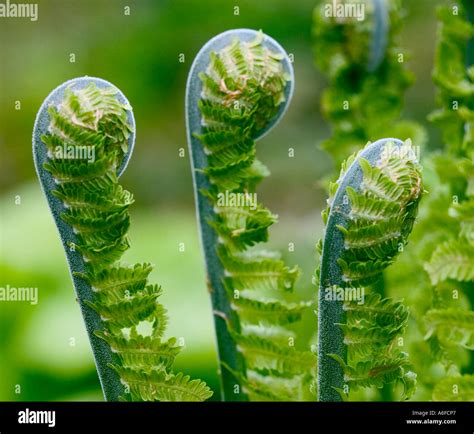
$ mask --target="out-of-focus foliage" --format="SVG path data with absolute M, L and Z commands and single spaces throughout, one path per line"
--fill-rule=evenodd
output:
M 404 93 L 414 80 L 414 75 L 406 68 L 407 54 L 400 46 L 400 35 L 405 17 L 401 0 L 385 1 L 388 12 L 388 22 L 387 47 L 378 67 L 371 72 L 368 67 L 373 44 L 372 36 L 375 23 L 374 4 L 373 0 L 358 0 L 364 7 L 365 19 L 326 17 L 326 1 L 320 1 L 314 11 L 313 37 L 315 61 L 317 65 L 329 78 L 329 87 L 324 91 L 321 104 L 324 116 L 331 123 L 332 131 L 331 137 L 323 141 L 321 145 L 333 158 L 337 167 L 351 154 L 361 149 L 366 143 L 386 137 L 394 137 L 403 140 L 410 138 L 416 147 L 425 143 L 425 132 L 419 124 L 405 120 L 399 120 L 404 103 Z
M 433 307 L 426 313 L 425 322 L 428 332 L 426 337 L 431 343 L 435 357 L 444 363 L 448 376 L 436 385 L 433 392 L 433 400 L 474 400 L 474 385 L 472 379 L 474 368 L 474 344 L 473 340 L 474 324 L 474 225 L 474 65 L 469 64 L 473 54 L 468 51 L 468 44 L 474 40 L 474 5 L 469 0 L 460 5 L 451 1 L 448 6 L 438 8 L 438 18 L 440 23 L 433 78 L 438 88 L 437 101 L 439 108 L 429 118 L 442 129 L 445 151 L 435 159 L 435 167 L 440 183 L 445 184 L 452 203 L 445 201 L 443 207 L 444 219 L 452 220 L 454 230 L 447 239 L 434 245 L 425 268 L 434 286 Z M 468 350 L 469 363 L 456 363 L 456 353 L 462 352 Z

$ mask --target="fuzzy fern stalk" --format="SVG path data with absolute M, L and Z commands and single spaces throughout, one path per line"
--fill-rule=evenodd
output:
M 199 53 L 190 72 L 187 91 L 187 122 L 198 216 L 207 269 L 208 284 L 214 311 L 224 399 L 228 401 L 243 400 L 302 400 L 310 389 L 311 374 L 315 366 L 315 355 L 308 351 L 296 349 L 294 332 L 288 326 L 300 320 L 304 311 L 311 307 L 311 302 L 289 303 L 283 300 L 284 294 L 292 291 L 299 272 L 297 268 L 289 268 L 275 252 L 256 250 L 254 246 L 268 240 L 268 229 L 276 220 L 276 216 L 257 201 L 256 187 L 269 171 L 256 157 L 256 141 L 280 119 L 290 100 L 293 87 L 292 65 L 282 47 L 266 35 L 250 30 L 233 30 L 214 37 Z
M 133 196 L 119 184 L 118 178 L 125 168 L 131 155 L 135 134 L 135 126 L 131 107 L 122 93 L 106 81 L 93 78 L 82 78 L 69 81 L 58 88 L 46 99 L 37 116 L 33 138 L 33 150 L 36 169 L 64 246 L 78 301 L 82 311 L 96 362 L 99 377 L 106 400 L 151 401 L 202 401 L 213 395 L 205 383 L 172 371 L 174 359 L 181 350 L 175 338 L 163 339 L 167 321 L 166 309 L 158 302 L 162 290 L 147 280 L 153 266 L 147 263 L 128 266 L 120 263 L 122 255 L 130 247 L 127 232 L 130 224 L 129 207 L 133 202 Z
M 416 375 L 410 371 L 407 355 L 397 348 L 397 340 L 402 334 L 407 324 L 408 311 L 404 305 L 368 292 L 370 285 L 377 281 L 381 274 L 395 259 L 406 243 L 414 223 L 422 190 L 420 171 L 410 141 L 404 142 L 393 139 L 384 139 L 372 144 L 343 163 L 339 180 L 330 186 L 329 206 L 323 213 L 323 219 L 326 225 L 325 236 L 319 245 L 321 264 L 317 276 L 319 283 L 319 310 L 318 392 L 320 401 L 337 401 L 348 398 L 349 391 L 361 387 L 382 387 L 385 383 L 402 382 L 405 388 L 404 395 L 406 399 L 414 392 Z
M 443 214 L 450 216 L 449 226 L 454 226 L 453 232 L 437 245 L 425 266 L 434 287 L 433 306 L 425 315 L 426 336 L 437 359 L 445 365 L 447 376 L 436 385 L 433 392 L 433 400 L 474 401 L 474 280 L 474 60 L 474 5 L 471 0 L 462 1 L 438 8 L 439 28 L 435 67 L 433 76 L 438 89 L 437 101 L 440 108 L 431 115 L 431 120 L 441 128 L 447 152 L 434 159 L 439 182 L 448 187 L 451 203 L 444 202 Z M 471 363 L 464 363 L 466 350 Z
M 363 4 L 365 13 L 365 20 L 359 20 L 355 17 L 338 18 L 326 13 L 329 1 L 319 0 L 313 16 L 314 61 L 321 71 L 328 76 L 329 86 L 324 92 L 322 98 L 322 113 L 332 126 L 332 136 L 322 143 L 322 148 L 331 154 L 338 168 L 347 156 L 358 151 L 375 137 L 384 137 L 388 136 L 412 139 L 414 145 L 421 146 L 425 138 L 424 130 L 417 124 L 406 120 L 398 121 L 403 105 L 403 96 L 405 91 L 413 81 L 413 76 L 405 67 L 406 54 L 398 45 L 400 31 L 403 27 L 402 0 L 364 0 L 348 1 L 338 0 L 337 4 L 351 3 Z

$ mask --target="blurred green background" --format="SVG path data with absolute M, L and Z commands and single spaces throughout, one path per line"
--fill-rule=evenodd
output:
M 124 92 L 133 105 L 138 128 L 135 152 L 121 183 L 134 194 L 136 201 L 132 208 L 131 249 L 124 258 L 127 262 L 150 261 L 157 265 L 151 277 L 164 287 L 163 301 L 171 316 L 168 334 L 185 338 L 186 350 L 178 357 L 177 367 L 208 382 L 215 391 L 219 389 L 210 303 L 205 286 L 204 271 L 195 217 L 192 183 L 185 135 L 184 98 L 186 78 L 193 59 L 202 45 L 213 36 L 228 29 L 246 27 L 260 29 L 279 41 L 295 59 L 296 93 L 287 116 L 258 146 L 259 158 L 272 170 L 272 176 L 265 180 L 259 192 L 259 199 L 280 216 L 280 221 L 271 231 L 271 244 L 282 251 L 291 265 L 299 264 L 303 271 L 299 284 L 301 296 L 315 298 L 311 280 L 316 261 L 314 245 L 322 233 L 321 210 L 325 205 L 325 191 L 319 180 L 334 171 L 331 161 L 316 145 L 330 133 L 319 112 L 319 99 L 326 82 L 314 67 L 311 45 L 311 19 L 316 0 L 165 0 L 161 1 L 83 0 L 43 0 L 39 2 L 39 20 L 33 23 L 27 19 L 1 19 L 0 28 L 0 286 L 38 287 L 39 303 L 0 302 L 0 400 L 98 400 L 102 397 L 81 315 L 77 305 L 60 241 L 35 174 L 31 151 L 31 135 L 36 111 L 51 90 L 66 80 L 83 75 L 96 76 L 109 80 Z M 431 148 L 439 147 L 439 136 L 424 120 L 435 104 L 431 75 L 435 38 L 435 5 L 431 0 L 405 1 L 408 11 L 402 44 L 411 52 L 410 67 L 419 78 L 408 94 L 406 114 L 428 126 Z M 314 329 L 316 318 L 310 315 L 304 324 L 308 339 Z M 295 243 L 295 253 L 285 253 L 289 242 Z M 289 147 L 295 148 L 295 158 L 288 158 Z M 185 252 L 179 253 L 179 243 L 185 243 Z M 178 156 L 181 148 L 186 149 L 185 158 Z M 124 14 L 126 5 L 130 7 L 130 17 Z

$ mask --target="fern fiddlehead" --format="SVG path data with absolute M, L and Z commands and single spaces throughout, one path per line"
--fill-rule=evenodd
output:
M 293 76 L 291 64 L 283 48 L 266 35 L 250 30 L 233 30 L 217 36 L 204 46 L 194 61 L 189 77 L 186 96 L 188 139 L 192 161 L 197 210 L 207 268 L 208 284 L 213 306 L 224 396 L 224 400 L 261 400 L 302 399 L 316 357 L 311 352 L 298 350 L 287 343 L 295 337 L 286 325 L 299 320 L 303 311 L 309 307 L 310 303 L 289 304 L 281 300 L 280 293 L 292 291 L 298 274 L 297 268 L 290 268 L 273 252 L 248 250 L 259 243 L 267 241 L 269 228 L 277 219 L 256 200 L 256 186 L 269 172 L 256 158 L 255 140 L 268 131 L 280 118 L 288 105 L 293 90 Z
M 331 138 L 322 142 L 322 148 L 329 152 L 338 166 L 348 154 L 362 148 L 375 137 L 390 135 L 394 137 L 413 138 L 417 146 L 424 142 L 424 130 L 415 123 L 397 120 L 403 105 L 402 94 L 413 78 L 403 65 L 403 51 L 398 48 L 398 37 L 402 22 L 401 1 L 369 0 L 359 0 L 365 11 L 365 18 L 362 22 L 352 17 L 340 18 L 328 17 L 324 12 L 325 5 L 323 1 L 314 9 L 314 26 L 315 62 L 329 77 L 329 88 L 323 93 L 322 104 L 323 114 L 331 123 L 333 130 Z M 369 231 L 365 229 L 352 233 L 347 231 L 343 234 L 352 245 L 371 250 L 373 245 L 364 241 L 364 236 L 369 236 L 388 243 L 394 242 L 396 233 L 391 232 L 391 223 L 382 220 Z M 341 340 L 355 342 L 353 334 L 362 331 L 346 325 L 333 331 L 337 334 L 339 362 L 343 360 L 347 349 Z M 328 363 L 333 369 L 338 389 L 345 385 L 343 371 L 330 359 Z M 394 303 L 385 298 L 385 278 L 381 275 L 373 288 L 388 303 Z M 328 384 L 326 397 L 320 396 L 324 400 L 336 400 L 341 398 Z M 339 267 L 351 273 L 364 275 L 367 269 L 352 270 L 344 260 Z M 362 342 L 376 342 L 383 334 L 373 330 Z M 385 385 L 380 392 L 382 400 L 391 400 L 391 389 Z M 357 206 L 362 206 L 349 188 L 347 199 L 351 196 Z M 387 206 L 394 208 L 395 204 L 389 204 L 391 198 L 385 198 Z M 337 312 L 343 318 L 346 314 L 343 308 Z M 379 266 L 382 270 L 387 265 L 379 261 Z M 399 319 L 400 324 L 406 322 L 402 315 Z M 371 252 L 372 258 L 377 259 L 376 252 Z M 393 330 L 403 331 L 394 324 Z M 378 384 L 387 383 L 388 377 Z M 351 309 L 347 315 L 350 323 Z M 372 200 L 370 206 L 377 205 Z M 324 363 L 320 357 L 319 364 Z
M 383 139 L 368 146 L 343 163 L 339 180 L 330 186 L 329 207 L 322 213 L 326 227 L 325 238 L 320 242 L 321 264 L 318 271 L 319 289 L 319 309 L 318 392 L 320 401 L 337 401 L 347 396 L 350 389 L 373 386 L 380 387 L 384 384 L 399 380 L 404 384 L 406 397 L 413 393 L 415 376 L 409 369 L 406 354 L 396 349 L 395 340 L 406 327 L 408 312 L 402 304 L 383 299 L 377 294 L 365 294 L 366 290 L 394 260 L 405 244 L 413 225 L 422 191 L 421 178 L 414 154 L 409 142 L 404 143 L 394 139 Z
M 46 99 L 37 116 L 33 138 L 33 150 L 36 169 L 64 246 L 78 301 L 82 311 L 93 351 L 101 384 L 106 400 L 122 399 L 136 401 L 201 401 L 213 395 L 205 383 L 171 371 L 174 360 L 181 348 L 174 338 L 163 340 L 167 320 L 166 309 L 157 301 L 162 291 L 160 286 L 147 282 L 152 268 L 151 264 L 121 265 L 120 259 L 129 246 L 127 232 L 130 224 L 129 209 L 134 197 L 118 183 L 118 178 L 126 167 L 134 144 L 135 126 L 131 106 L 120 91 L 104 80 L 88 77 L 69 81 L 58 88 Z
M 438 243 L 425 266 L 434 289 L 433 305 L 425 316 L 426 338 L 430 343 L 435 355 L 446 367 L 447 376 L 435 385 L 433 392 L 433 400 L 474 401 L 474 313 L 472 309 L 474 305 L 474 116 L 474 64 L 473 60 L 474 28 L 474 6 L 471 0 L 440 7 L 437 12 L 440 23 L 433 78 L 438 88 L 437 100 L 439 108 L 429 118 L 442 129 L 446 152 L 434 158 L 435 166 L 440 182 L 447 186 L 452 202 L 448 208 L 443 201 L 443 214 L 451 218 L 455 226 L 448 239 Z M 463 368 L 455 362 L 463 350 L 470 350 L 470 363 Z M 453 293 L 461 293 L 454 298 Z

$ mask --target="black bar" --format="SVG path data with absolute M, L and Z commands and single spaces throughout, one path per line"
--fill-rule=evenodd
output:
M 67 433 L 72 432 L 96 432 L 103 429 L 107 432 L 161 432 L 170 431 L 174 426 L 178 432 L 192 432 L 184 429 L 187 425 L 194 430 L 224 433 L 228 426 L 243 433 L 254 432 L 258 426 L 263 434 L 276 427 L 280 431 L 286 427 L 293 433 L 306 432 L 327 432 L 333 427 L 337 432 L 346 429 L 352 432 L 391 432 L 474 433 L 474 404 L 469 402 L 461 403 L 443 403 L 419 402 L 397 403 L 221 403 L 217 402 L 199 403 L 103 403 L 80 402 L 76 403 L 56 402 L 43 403 L 35 402 L 0 402 L 0 434 L 31 432 Z M 31 422 L 41 423 L 19 423 L 26 418 Z M 54 423 L 52 413 L 31 413 L 54 411 Z

